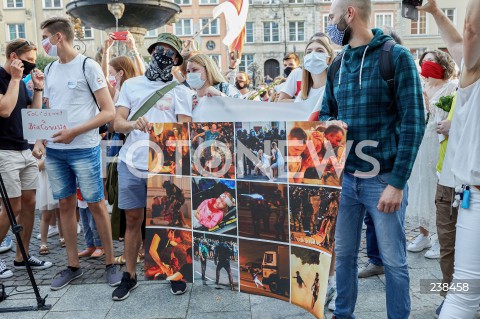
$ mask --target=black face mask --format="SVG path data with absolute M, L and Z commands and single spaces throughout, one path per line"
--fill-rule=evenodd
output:
M 167 54 L 164 54 L 165 49 L 161 46 L 157 46 L 153 54 L 148 68 L 145 73 L 145 75 L 149 80 L 154 81 L 159 81 L 168 82 L 173 80 L 172 70 L 174 62 L 173 59 L 173 51 L 167 49 Z
M 284 73 L 285 77 L 288 77 L 293 70 L 293 68 L 291 67 L 287 67 L 284 69 Z
M 264 98 L 267 93 L 266 91 L 262 93 L 261 92 L 260 97 L 262 97 L 263 99 L 263 96 Z
M 23 73 L 25 76 L 29 74 L 30 74 L 31 71 L 36 68 L 36 64 L 34 63 L 29 62 L 25 60 L 21 60 L 21 63 L 22 61 L 24 67 L 23 72 Z

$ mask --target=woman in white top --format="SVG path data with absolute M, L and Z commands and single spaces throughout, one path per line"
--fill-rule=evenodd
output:
M 318 121 L 319 114 L 325 88 L 325 84 L 327 79 L 327 69 L 329 64 L 333 61 L 334 51 L 331 45 L 323 38 L 317 38 L 309 42 L 306 47 L 304 57 L 304 67 L 302 73 L 302 77 L 301 90 L 294 102 L 310 101 L 312 104 L 312 111 L 308 120 Z
M 420 226 L 420 234 L 408 245 L 407 249 L 412 252 L 419 252 L 427 248 L 432 248 L 425 254 L 425 258 L 440 258 L 440 248 L 438 240 L 429 240 L 430 232 L 436 232 L 436 215 L 435 196 L 438 179 L 436 169 L 436 164 L 438 160 L 440 143 L 442 141 L 436 132 L 437 124 L 448 117 L 448 112 L 435 105 L 441 97 L 453 94 L 457 88 L 457 82 L 450 80 L 455 72 L 455 63 L 450 55 L 439 50 L 426 51 L 420 58 L 419 63 L 422 69 L 421 74 L 424 79 L 424 91 L 425 107 L 427 122 L 424 136 L 408 182 L 409 190 L 409 202 L 406 215 L 408 220 L 414 224 Z

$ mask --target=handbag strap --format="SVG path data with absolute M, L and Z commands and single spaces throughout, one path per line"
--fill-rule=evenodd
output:
M 131 121 L 135 121 L 139 118 L 145 115 L 161 98 L 171 90 L 175 88 L 178 84 L 178 82 L 174 81 L 169 84 L 158 90 L 153 94 L 129 120 Z

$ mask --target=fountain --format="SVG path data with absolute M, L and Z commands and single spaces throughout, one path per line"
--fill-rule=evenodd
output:
M 149 30 L 156 29 L 166 24 L 170 24 L 176 22 L 181 11 L 180 7 L 172 1 L 167 0 L 76 0 L 71 2 L 66 5 L 67 13 L 74 18 L 79 18 L 85 26 L 91 27 L 101 30 L 106 31 L 107 33 L 120 30 L 127 30 L 131 32 L 139 48 L 143 47 L 145 33 Z

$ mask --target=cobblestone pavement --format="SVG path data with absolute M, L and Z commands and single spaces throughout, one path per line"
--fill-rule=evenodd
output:
M 48 293 L 47 303 L 54 305 L 51 311 L 27 312 L 17 314 L 0 314 L 0 318 L 165 318 L 233 318 L 237 319 L 246 318 L 314 318 L 311 314 L 300 308 L 281 301 L 265 297 L 225 291 L 219 292 L 211 288 L 196 284 L 183 296 L 173 296 L 168 292 L 169 288 L 167 284 L 144 282 L 125 302 L 113 302 L 110 297 L 112 288 L 105 284 L 104 273 L 104 258 L 94 259 L 81 259 L 81 266 L 86 274 L 67 288 L 54 292 L 49 290 L 49 285 L 54 275 L 66 266 L 66 257 L 64 249 L 60 247 L 58 236 L 49 237 L 50 254 L 40 257 L 55 264 L 47 270 L 35 271 L 35 277 L 41 288 L 42 297 Z M 442 279 L 438 261 L 425 259 L 422 253 L 414 254 L 408 253 L 411 284 L 412 312 L 411 318 L 425 319 L 434 318 L 434 311 L 442 299 L 439 295 L 420 294 L 420 279 Z M 359 294 L 355 313 L 358 319 L 367 319 L 386 318 L 385 305 L 385 275 L 359 280 Z M 4 302 L 0 303 L 0 307 L 31 306 L 36 305 L 33 293 L 26 295 L 18 295 L 10 297 Z M 17 286 L 17 292 L 26 289 L 29 283 L 26 271 L 14 269 L 14 276 L 2 282 L 7 286 Z M 40 242 L 36 237 L 38 233 L 38 222 L 36 224 L 31 245 L 31 254 L 37 256 Z M 14 253 L 11 251 L 0 255 L 9 266 L 13 266 Z M 359 260 L 360 265 L 367 261 L 365 243 L 363 236 Z M 406 226 L 407 240 L 411 240 L 418 234 L 411 224 Z M 123 251 L 123 242 L 114 241 L 115 256 L 121 255 Z M 139 279 L 143 280 L 143 264 L 138 264 Z M 83 233 L 78 235 L 79 249 L 83 249 Z M 14 287 L 7 287 L 7 293 L 12 291 Z M 330 318 L 332 313 L 327 311 L 326 318 Z

